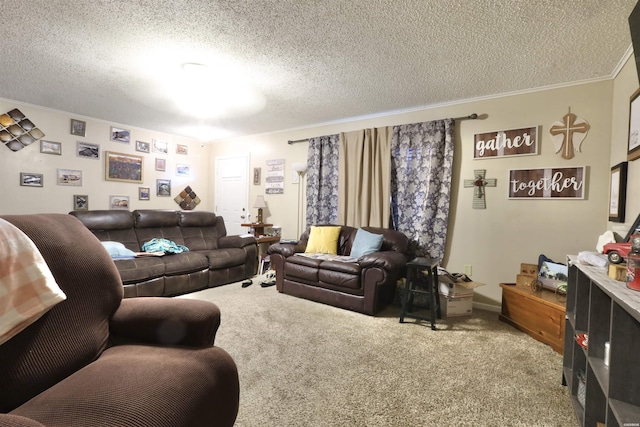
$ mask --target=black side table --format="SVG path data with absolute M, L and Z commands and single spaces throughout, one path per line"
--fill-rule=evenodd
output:
M 437 272 L 438 260 L 424 257 L 418 257 L 407 263 L 407 279 L 402 300 L 402 309 L 399 322 L 403 324 L 405 316 L 421 320 L 427 320 L 431 322 L 431 329 L 436 330 L 435 322 L 437 318 L 441 319 L 441 312 L 438 294 L 438 277 Z M 415 295 L 427 295 L 429 300 L 429 306 L 430 316 L 428 317 L 412 314 L 413 308 L 413 300 Z

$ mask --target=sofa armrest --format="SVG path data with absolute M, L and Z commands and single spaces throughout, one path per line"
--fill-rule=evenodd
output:
M 242 237 L 238 235 L 234 235 L 230 236 L 225 236 L 218 238 L 218 248 L 242 248 L 253 244 L 257 244 L 255 237 L 251 236 Z
M 268 254 L 277 254 L 281 255 L 286 258 L 295 254 L 295 253 L 299 253 L 304 252 L 306 246 L 297 244 L 283 243 L 276 243 L 268 247 Z
M 7 427 L 45 427 L 44 425 L 32 419 L 21 416 L 9 414 L 0 414 L 0 426 Z
M 187 299 L 155 297 L 123 299 L 120 306 L 116 311 L 110 321 L 110 332 L 115 343 L 128 342 L 138 342 L 167 345 L 178 345 L 200 347 L 213 345 L 216 333 L 220 323 L 220 310 L 215 304 L 206 301 Z
M 377 267 L 382 268 L 388 271 L 399 270 L 403 270 L 407 262 L 406 257 L 401 253 L 393 251 L 385 251 L 381 252 L 377 252 L 363 256 L 357 260 L 362 269 L 366 268 Z

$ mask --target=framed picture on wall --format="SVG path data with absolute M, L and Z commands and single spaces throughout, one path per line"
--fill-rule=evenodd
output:
M 105 180 L 139 183 L 143 183 L 143 157 L 129 154 L 105 151 L 105 158 L 106 162 L 105 169 Z
M 163 179 L 157 179 L 156 182 L 157 192 L 157 196 L 162 197 L 170 197 L 171 195 L 171 180 Z
M 629 124 L 628 148 L 627 161 L 633 161 L 640 157 L 640 88 L 630 97 Z
M 71 118 L 70 133 L 73 135 L 84 137 L 86 136 L 86 122 L 80 120 L 72 119 Z
M 75 195 L 73 196 L 74 204 L 73 209 L 76 210 L 88 210 L 88 195 Z
M 627 162 L 621 162 L 611 168 L 610 196 L 609 207 L 609 221 L 616 222 L 624 222 L 625 218 L 626 193 L 627 179 Z
M 43 174 L 20 172 L 20 185 L 22 186 L 39 187 L 43 187 Z
M 110 137 L 111 141 L 114 141 L 129 144 L 130 142 L 130 131 L 125 129 L 115 127 L 111 127 L 110 133 Z

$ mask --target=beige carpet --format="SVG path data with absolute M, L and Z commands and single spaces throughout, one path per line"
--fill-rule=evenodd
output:
M 181 296 L 212 301 L 221 308 L 222 322 L 215 343 L 230 353 L 238 365 L 241 391 L 240 407 L 236 425 L 244 427 L 325 426 L 577 426 L 567 389 L 561 386 L 562 358 L 549 347 L 499 321 L 497 313 L 475 310 L 472 317 L 439 320 L 439 331 L 432 331 L 427 323 L 399 323 L 399 309 L 393 305 L 374 318 L 278 293 L 274 287 L 261 288 L 255 278 L 254 284 L 246 288 L 233 284 Z

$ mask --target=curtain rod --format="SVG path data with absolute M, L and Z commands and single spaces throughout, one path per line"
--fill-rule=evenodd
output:
M 464 116 L 453 118 L 454 121 L 463 120 L 473 120 L 478 118 L 478 114 L 477 113 L 473 113 L 467 116 Z M 289 140 L 288 143 L 290 145 L 298 143 L 305 142 L 309 141 L 309 138 L 303 138 L 305 139 L 293 140 Z

